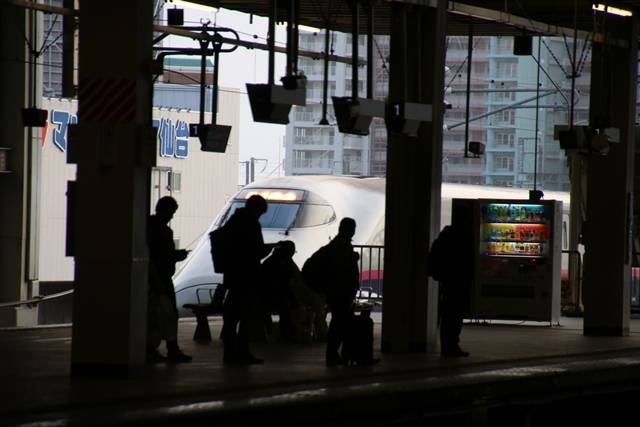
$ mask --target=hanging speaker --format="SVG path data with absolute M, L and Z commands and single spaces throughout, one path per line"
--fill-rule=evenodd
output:
M 532 36 L 514 36 L 513 49 L 513 54 L 519 56 L 526 56 L 532 54 Z

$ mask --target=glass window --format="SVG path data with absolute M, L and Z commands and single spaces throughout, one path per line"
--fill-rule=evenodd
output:
M 498 147 L 502 146 L 503 147 L 515 148 L 514 147 L 514 134 L 510 133 L 496 133 L 495 138 L 495 145 Z
M 301 204 L 295 203 L 278 203 L 268 202 L 268 207 L 267 212 L 260 217 L 259 221 L 263 229 L 285 229 L 290 227 L 293 224 Z M 229 209 L 225 214 L 220 223 L 221 225 L 225 224 L 228 220 L 238 208 L 244 207 L 245 203 L 244 201 L 234 201 Z
M 514 158 L 513 157 L 501 156 L 496 156 L 494 160 L 494 169 L 497 171 L 513 171 Z
M 497 68 L 498 68 L 497 72 L 499 77 L 517 77 L 518 73 L 518 63 L 509 61 L 503 61 L 498 63 Z
M 285 229 L 292 226 L 300 208 L 300 204 L 268 203 L 268 211 L 260 217 L 260 223 L 262 227 L 267 229 L 272 228 L 280 228 Z
M 306 204 L 301 212 L 300 217 L 296 223 L 296 227 L 302 228 L 307 227 L 316 226 L 328 223 L 336 219 L 336 215 L 332 207 L 328 205 L 322 205 Z
M 172 191 L 177 191 L 177 192 L 181 191 L 181 172 L 178 172 L 172 171 L 170 172 L 169 173 L 169 185 Z

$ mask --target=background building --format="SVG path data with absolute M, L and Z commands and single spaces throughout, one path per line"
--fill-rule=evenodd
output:
M 324 69 L 324 62 L 300 56 L 297 68 L 308 77 L 306 106 L 294 106 L 290 115 L 290 122 L 287 128 L 285 147 L 285 175 L 322 174 L 370 175 L 370 167 L 369 163 L 371 144 L 369 137 L 339 133 L 333 111 L 331 96 L 350 96 L 352 92 L 352 75 L 351 66 L 343 63 L 329 62 L 328 106 L 326 118 L 322 113 Z M 331 34 L 331 52 L 336 55 L 350 56 L 352 51 L 352 36 L 335 32 Z M 321 33 L 300 33 L 299 49 L 324 52 L 325 35 Z M 358 96 L 366 97 L 366 69 L 359 69 Z M 359 52 L 365 52 L 364 37 L 359 37 Z M 320 124 L 322 119 L 326 119 L 327 124 Z
M 517 56 L 513 54 L 513 37 L 478 37 L 473 39 L 471 72 L 468 83 L 468 38 L 450 37 L 447 46 L 447 64 L 450 70 L 446 83 L 449 89 L 444 97 L 453 107 L 445 113 L 445 131 L 443 143 L 443 181 L 525 188 L 569 191 L 569 176 L 565 154 L 553 136 L 554 125 L 569 124 L 569 104 L 575 102 L 573 124 L 586 125 L 588 116 L 588 88 L 590 77 L 589 44 L 578 41 L 579 58 L 576 62 L 577 72 L 574 97 L 571 90 L 571 63 L 568 52 L 573 50 L 572 42 L 557 38 L 542 37 L 531 40 L 533 57 L 539 57 L 540 68 L 531 55 Z M 486 154 L 479 158 L 465 157 L 464 144 L 466 133 L 469 141 L 478 141 L 486 144 Z M 467 105 L 469 106 L 469 122 L 466 121 Z M 467 84 L 471 93 L 467 98 Z
M 574 124 L 587 124 L 590 44 L 580 40 L 577 47 L 579 57 L 576 63 L 577 72 L 574 98 L 571 91 L 571 68 L 572 40 L 546 37 L 532 39 L 532 55 L 540 58 L 540 69 L 531 55 L 518 56 L 513 54 L 513 37 L 477 37 L 472 40 L 471 72 L 468 71 L 468 38 L 450 37 L 447 44 L 448 88 L 445 98 L 452 106 L 445 114 L 445 130 L 443 138 L 443 181 L 484 185 L 569 191 L 569 177 L 565 154 L 553 136 L 554 125 L 569 123 L 569 102 L 575 102 Z M 330 96 L 351 96 L 351 67 L 345 64 L 330 63 L 329 72 L 327 125 L 321 125 L 324 70 L 324 62 L 300 57 L 298 66 L 308 78 L 306 107 L 294 107 L 287 128 L 285 174 L 342 174 L 384 176 L 386 172 L 386 128 L 382 119 L 373 119 L 368 138 L 339 133 L 335 121 Z M 376 36 L 373 59 L 373 99 L 385 100 L 388 91 L 389 55 L 389 40 L 387 36 Z M 331 36 L 331 53 L 346 56 L 351 55 L 351 35 L 335 32 Z M 324 51 L 324 33 L 300 34 L 300 49 Z M 483 142 L 486 146 L 486 155 L 479 157 L 465 156 L 465 140 Z M 364 68 L 359 71 L 358 96 L 366 97 L 366 72 Z M 359 37 L 359 52 L 366 52 L 365 37 Z M 467 84 L 471 92 L 467 98 Z

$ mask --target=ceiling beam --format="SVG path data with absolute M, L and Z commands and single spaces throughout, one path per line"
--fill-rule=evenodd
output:
M 0 0 L 1 1 L 10 4 L 28 9 L 36 10 L 44 12 L 49 13 L 64 15 L 71 15 L 75 16 L 79 15 L 78 10 L 60 7 L 37 3 L 32 1 L 20 0 Z
M 557 36 L 574 36 L 574 29 L 543 23 L 504 12 L 484 8 L 455 2 L 448 2 L 448 9 L 449 13 L 457 14 L 495 22 L 507 25 L 542 35 Z M 590 33 L 578 29 L 577 34 L 578 39 L 587 39 Z
M 248 49 L 256 49 L 268 51 L 268 45 L 251 41 L 245 41 L 238 39 L 219 37 L 215 37 L 209 34 L 201 32 L 187 30 L 176 27 L 154 25 L 153 30 L 162 33 L 185 37 L 192 39 L 207 40 L 214 42 L 219 42 L 244 47 Z M 316 52 L 304 50 L 299 50 L 297 55 L 319 60 L 324 60 L 326 55 L 322 52 Z M 328 61 L 344 63 L 349 65 L 353 62 L 351 57 L 347 57 L 335 55 L 329 55 Z M 286 47 L 275 46 L 275 51 L 279 53 L 286 53 Z M 357 65 L 362 66 L 366 65 L 366 60 L 358 58 Z M 211 31 L 216 27 L 210 27 Z

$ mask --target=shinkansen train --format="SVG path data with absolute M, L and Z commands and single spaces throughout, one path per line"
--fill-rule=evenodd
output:
M 385 210 L 385 178 L 308 175 L 265 179 L 246 186 L 229 201 L 204 233 L 194 249 L 179 268 L 173 278 L 180 315 L 185 317 L 194 315 L 190 311 L 182 308 L 184 304 L 209 301 L 218 283 L 222 283 L 222 274 L 215 272 L 211 261 L 209 234 L 213 229 L 221 226 L 251 195 L 260 194 L 268 201 L 268 210 L 260 219 L 264 240 L 268 243 L 291 239 L 296 245 L 295 262 L 301 267 L 313 252 L 330 241 L 337 234 L 340 220 L 345 217 L 355 218 L 357 226 L 352 242 L 360 252 L 361 289 L 374 289 L 377 297 L 381 290 Z M 456 198 L 479 199 L 528 199 L 529 190 L 508 188 L 444 183 L 442 187 L 442 203 L 441 226 L 449 225 L 451 214 L 451 200 Z M 568 226 L 569 194 L 560 192 L 545 192 L 545 199 L 562 200 L 564 208 L 563 229 L 563 245 L 566 249 L 566 231 Z

